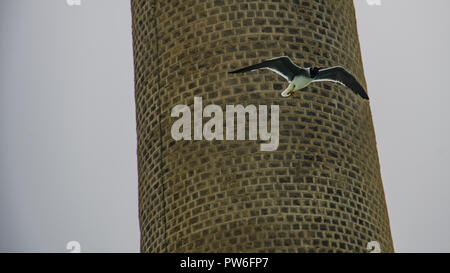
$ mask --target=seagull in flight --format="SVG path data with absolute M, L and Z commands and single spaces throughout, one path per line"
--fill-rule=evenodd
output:
M 327 81 L 339 83 L 349 88 L 364 99 L 368 100 L 369 98 L 365 90 L 352 74 L 343 68 L 338 66 L 334 67 L 326 68 L 315 67 L 305 68 L 300 67 L 293 63 L 289 57 L 283 56 L 261 62 L 261 63 L 249 66 L 235 71 L 229 72 L 231 74 L 242 73 L 260 69 L 268 69 L 282 76 L 290 83 L 287 89 L 281 93 L 282 97 L 293 97 L 297 91 L 304 88 L 313 82 L 318 82 Z

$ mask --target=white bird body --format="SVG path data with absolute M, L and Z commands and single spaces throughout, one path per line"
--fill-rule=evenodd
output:
M 310 84 L 314 80 L 310 77 L 307 77 L 303 75 L 298 75 L 300 76 L 295 76 L 295 78 L 290 83 L 287 89 L 282 92 L 281 95 L 283 97 L 288 97 L 292 96 L 295 92 L 304 88 Z
M 313 83 L 313 78 L 303 76 L 303 75 L 299 76 L 296 76 L 293 81 L 294 86 L 294 90 L 297 91 L 304 88 L 310 84 L 312 81 Z

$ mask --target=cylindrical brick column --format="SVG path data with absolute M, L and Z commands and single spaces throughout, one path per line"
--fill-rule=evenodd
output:
M 261 0 L 255 1 L 231 0 L 132 0 L 138 151 L 141 251 L 146 252 L 365 252 L 368 241 L 379 241 L 382 252 L 393 252 L 393 247 L 377 152 L 376 142 L 369 104 L 342 85 L 331 83 L 313 83 L 290 100 L 282 98 L 279 93 L 288 85 L 283 78 L 267 70 L 238 75 L 227 75 L 228 71 L 267 59 L 285 55 L 301 66 L 329 66 L 340 65 L 351 71 L 365 87 L 365 82 L 353 4 L 353 0 Z M 170 117 L 171 109 L 180 103 L 192 107 L 196 96 L 203 98 L 203 105 L 216 104 L 224 108 L 227 104 L 280 105 L 280 145 L 276 152 L 261 152 L 259 141 L 173 141 L 170 128 L 176 119 Z

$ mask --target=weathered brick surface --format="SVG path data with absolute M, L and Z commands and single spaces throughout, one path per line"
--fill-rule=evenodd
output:
M 149 252 L 364 252 L 367 242 L 377 239 L 386 253 L 394 250 L 392 242 L 369 104 L 341 85 L 330 83 L 319 83 L 311 85 L 293 99 L 282 99 L 279 92 L 288 85 L 282 78 L 269 71 L 259 71 L 237 76 L 226 74 L 231 70 L 266 59 L 286 55 L 302 66 L 322 66 L 341 65 L 352 71 L 365 86 L 353 4 L 352 0 L 260 0 L 256 1 L 234 0 L 132 0 L 138 147 L 140 226 L 141 230 L 141 251 Z M 280 105 L 280 146 L 276 152 L 260 152 L 257 141 L 184 141 L 176 142 L 171 138 L 170 129 L 174 119 L 170 118 L 170 109 L 179 104 L 193 105 L 194 96 L 202 96 L 204 104 Z

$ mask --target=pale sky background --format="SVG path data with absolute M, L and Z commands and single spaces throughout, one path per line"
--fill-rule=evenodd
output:
M 74 240 L 80 241 L 83 252 L 137 252 L 139 248 L 135 119 L 130 7 L 128 0 L 83 0 L 80 7 L 69 7 L 64 0 L 0 0 L 0 252 L 66 252 L 66 242 Z M 381 0 L 381 6 L 369 6 L 365 0 L 355 0 L 361 45 L 376 131 L 383 178 L 396 252 L 450 252 L 450 107 L 450 89 L 445 81 L 450 77 L 450 34 L 450 0 Z

